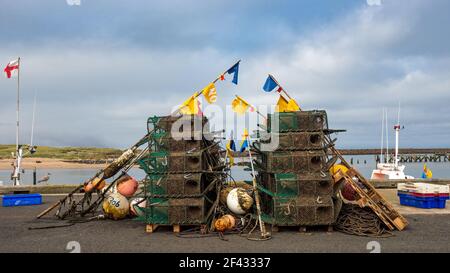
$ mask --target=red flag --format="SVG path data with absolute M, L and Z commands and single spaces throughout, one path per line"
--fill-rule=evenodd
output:
M 223 73 L 220 77 L 220 80 L 223 81 L 225 80 L 225 77 Z
M 279 93 L 283 90 L 282 87 L 279 87 L 277 90 L 278 94 Z
M 8 63 L 4 70 L 5 74 L 7 78 L 11 78 L 12 71 L 16 69 L 19 69 L 19 58 Z

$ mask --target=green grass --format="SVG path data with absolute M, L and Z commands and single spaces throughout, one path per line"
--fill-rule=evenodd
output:
M 38 146 L 35 153 L 32 155 L 28 154 L 24 157 L 49 158 L 69 160 L 97 160 L 111 158 L 116 158 L 122 154 L 122 151 L 118 149 L 108 148 L 79 147 L 58 147 Z M 11 153 L 15 151 L 15 145 L 0 145 L 0 159 L 12 158 Z

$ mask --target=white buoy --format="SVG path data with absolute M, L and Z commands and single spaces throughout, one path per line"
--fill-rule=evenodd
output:
M 252 207 L 253 203 L 253 198 L 242 188 L 237 188 L 230 191 L 227 197 L 227 206 L 233 213 L 241 215 L 244 214 Z
M 139 208 L 145 208 L 146 206 L 146 201 L 141 201 L 145 199 L 143 198 L 134 198 L 130 203 L 130 214 L 136 216 L 143 216 L 144 214 L 145 213 L 141 210 Z M 138 208 L 134 208 L 137 207 L 139 207 Z

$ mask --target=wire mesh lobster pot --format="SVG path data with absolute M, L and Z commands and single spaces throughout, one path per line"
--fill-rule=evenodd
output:
M 204 197 L 199 198 L 149 198 L 148 200 L 152 205 L 148 206 L 144 209 L 145 215 L 145 221 L 152 224 L 173 225 L 173 224 L 194 225 L 207 223 L 207 215 L 212 205 L 211 201 Z
M 200 173 L 184 173 L 182 174 L 153 174 L 149 175 L 146 182 L 148 183 L 147 191 L 153 195 L 151 196 L 160 196 L 164 197 L 175 196 L 185 196 L 183 197 L 191 196 L 200 197 L 208 191 L 214 190 L 212 183 L 216 182 L 212 176 L 211 178 L 208 174 Z
M 328 160 L 325 151 L 294 151 L 272 152 L 267 152 L 261 153 L 262 162 L 257 164 L 264 167 L 266 172 L 273 173 L 279 173 L 286 172 L 306 174 L 310 174 L 316 172 L 326 172 L 324 169 Z
M 208 121 L 206 117 L 202 117 L 195 115 L 185 115 L 181 116 L 150 117 L 148 123 L 148 128 L 152 133 L 148 139 L 150 151 L 148 155 L 137 162 L 147 174 L 145 181 L 145 194 L 147 198 L 144 221 L 148 224 L 172 225 L 177 224 L 190 225 L 205 224 L 211 213 L 210 209 L 217 196 L 217 187 L 220 181 L 212 170 L 218 167 L 221 150 L 218 143 L 205 137 L 205 133 L 209 135 Z
M 311 111 L 284 112 L 268 114 L 267 127 L 269 132 L 279 132 L 302 131 L 320 131 L 328 128 L 328 122 L 326 112 L 322 110 L 315 110 Z M 278 128 L 276 128 L 276 122 L 278 122 Z
M 163 130 L 168 133 L 167 137 L 170 137 L 176 140 L 187 140 L 191 139 L 200 140 L 202 139 L 203 133 L 209 132 L 209 125 L 208 120 L 205 116 L 191 115 L 183 115 L 181 116 L 169 116 L 157 117 L 158 119 L 154 122 L 153 126 Z
M 187 140 L 177 140 L 171 137 L 165 137 L 160 139 L 159 144 L 159 146 L 160 144 L 162 149 L 168 150 L 172 152 L 198 152 L 202 150 L 204 146 L 203 144 L 204 144 L 202 140 L 189 139 Z
M 334 205 L 331 197 L 320 199 L 312 197 L 282 198 L 277 197 L 272 199 L 272 210 L 273 224 L 281 226 L 306 226 L 329 225 L 333 224 L 335 219 L 334 214 Z
M 332 196 L 333 192 L 333 184 L 329 174 L 323 175 L 312 175 L 304 176 L 293 173 L 280 173 L 276 174 L 266 173 L 260 173 L 260 180 L 262 185 L 277 196 L 285 198 L 302 197 L 308 196 L 317 197 L 317 196 L 324 197 Z
M 206 156 L 203 152 L 191 153 L 179 153 L 157 152 L 153 152 L 146 157 L 139 161 L 139 164 L 148 174 L 164 172 L 171 173 L 197 172 L 201 172 L 207 169 L 206 161 L 205 156 Z
M 317 131 L 315 132 L 301 132 L 279 133 L 271 133 L 269 139 L 263 140 L 262 139 L 261 143 L 266 144 L 270 143 L 279 144 L 276 148 L 277 151 L 292 150 L 317 150 L 324 149 L 324 135 L 323 131 Z

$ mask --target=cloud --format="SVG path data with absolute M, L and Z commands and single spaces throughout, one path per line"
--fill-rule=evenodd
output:
M 371 6 L 380 6 L 382 4 L 381 1 L 382 0 L 366 0 L 368 5 Z
M 236 10 L 240 19 L 224 5 L 202 8 L 203 17 L 195 10 L 198 6 L 180 3 L 188 17 L 166 5 L 157 5 L 149 16 L 144 16 L 146 8 L 141 11 L 134 5 L 124 6 L 122 15 L 107 24 L 104 15 L 117 13 L 117 6 L 106 6 L 101 14 L 99 8 L 83 1 L 81 5 L 69 12 L 79 12 L 88 6 L 87 20 L 61 29 L 38 29 L 28 38 L 23 34 L 11 43 L 3 43 L 0 49 L 0 59 L 7 60 L 12 56 L 21 55 L 23 59 L 22 91 L 24 136 L 29 135 L 33 91 L 38 90 L 38 102 L 36 134 L 38 144 L 55 145 L 77 145 L 126 147 L 145 133 L 147 118 L 152 115 L 168 114 L 171 108 L 202 88 L 236 60 L 242 58 L 238 87 L 226 81 L 218 83 L 218 105 L 226 106 L 237 93 L 255 105 L 276 103 L 276 93 L 264 93 L 261 88 L 268 73 L 272 73 L 304 109 L 327 109 L 330 127 L 348 129 L 347 133 L 340 134 L 338 142 L 341 147 L 379 147 L 381 108 L 388 107 L 391 124 L 395 121 L 398 102 L 402 104 L 401 121 L 407 129 L 402 133 L 402 147 L 448 146 L 450 137 L 448 122 L 450 116 L 446 102 L 449 101 L 450 38 L 443 34 L 443 24 L 449 21 L 447 14 L 450 4 L 445 1 L 383 1 L 382 5 L 376 8 L 361 4 L 318 22 L 314 19 L 299 30 L 295 28 L 304 22 L 287 11 L 289 6 L 271 11 L 270 7 L 255 6 L 256 12 L 245 7 Z M 0 80 L 0 95 L 0 136 L 1 142 L 14 142 L 15 81 Z M 36 25 L 47 26 L 62 18 L 38 19 Z M 225 9 L 222 16 L 216 11 L 218 7 Z M 69 19 L 80 18 L 80 14 L 69 15 Z M 98 19 L 90 16 L 98 13 Z M 247 21 L 240 18 L 247 15 Z

